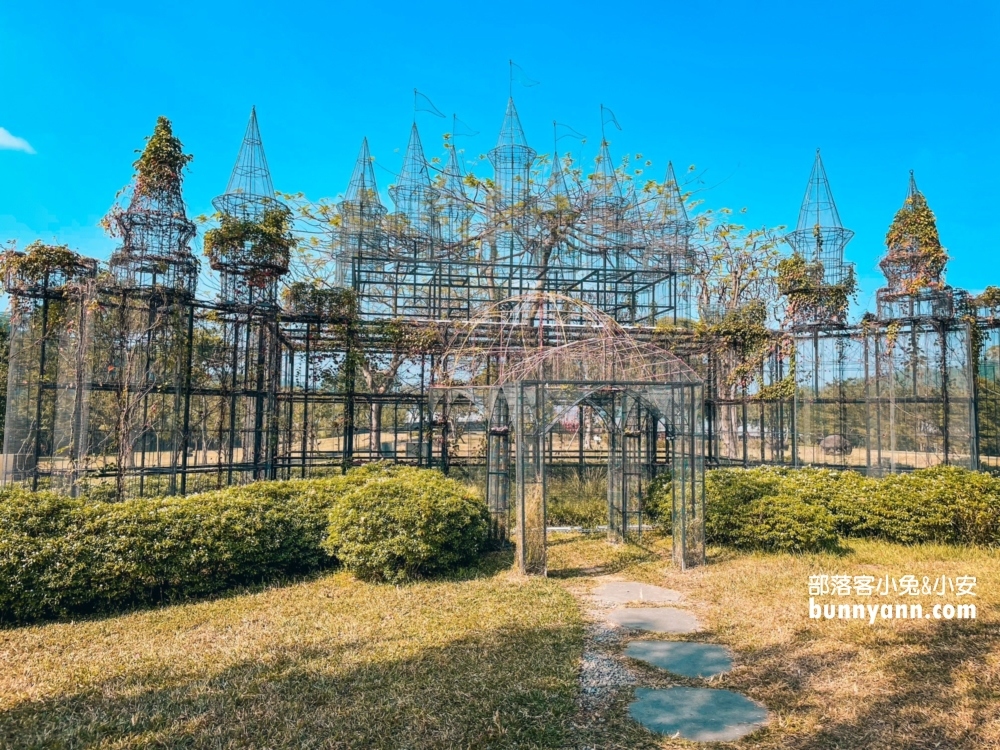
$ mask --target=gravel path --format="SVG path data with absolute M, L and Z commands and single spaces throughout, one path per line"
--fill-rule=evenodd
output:
M 581 720 L 602 722 L 600 715 L 620 688 L 638 685 L 636 674 L 627 666 L 627 660 L 619 654 L 620 648 L 630 637 L 630 630 L 613 625 L 608 619 L 609 614 L 615 607 L 620 606 L 617 602 L 601 600 L 589 594 L 578 593 L 587 622 L 584 639 L 584 648 L 580 678 L 580 691 L 578 705 Z M 602 583 L 622 579 L 599 576 L 596 580 Z

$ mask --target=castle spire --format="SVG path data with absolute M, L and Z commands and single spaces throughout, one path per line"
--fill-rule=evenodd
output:
M 452 143 L 449 149 L 449 157 L 443 174 L 444 178 L 444 185 L 446 190 L 451 196 L 466 197 L 464 178 L 464 173 L 460 161 L 457 148 Z
M 252 107 L 250 117 L 236 162 L 226 189 L 226 194 L 239 194 L 270 199 L 274 197 L 274 190 L 259 130 L 255 107 Z
M 887 289 L 892 293 L 913 294 L 925 288 L 938 288 L 944 285 L 943 275 L 949 256 L 941 244 L 934 214 L 917 186 L 913 171 L 910 170 L 907 196 L 901 208 L 897 211 L 886 237 L 887 254 L 879 264 L 887 280 Z
M 509 98 L 503 122 L 496 147 L 488 151 L 488 157 L 495 170 L 495 181 L 498 187 L 498 205 L 509 207 L 524 203 L 530 194 L 530 171 L 537 152 L 528 145 L 514 103 L 513 98 Z
M 676 178 L 672 162 L 668 162 L 667 171 L 664 184 L 664 190 L 660 202 L 662 211 L 661 218 L 667 222 L 679 225 L 688 224 L 688 216 L 678 182 Z
M 405 256 L 422 258 L 433 257 L 436 244 L 441 239 L 440 225 L 436 212 L 436 200 L 440 192 L 433 187 L 417 127 L 415 122 L 411 128 L 410 136 L 401 171 L 395 185 L 389 191 L 395 210 L 395 215 L 401 219 L 397 224 L 397 252 Z
M 843 252 L 846 245 L 853 237 L 854 232 L 843 227 L 831 190 L 819 149 L 817 149 L 813 165 L 802 203 L 795 231 L 788 234 L 786 238 L 795 250 L 808 260 L 822 262 L 826 268 L 826 273 L 836 275 L 833 266 L 843 266 Z
M 401 171 L 397 182 L 397 186 L 416 187 L 430 187 L 431 182 L 424 153 L 416 123 L 414 122 L 411 128 L 410 136 Z
M 364 138 L 350 180 L 345 196 L 345 202 L 349 201 L 354 203 L 382 207 L 377 188 L 373 167 L 373 161 L 370 155 L 367 138 Z
M 800 210 L 796 231 L 811 230 L 817 226 L 827 228 L 843 228 L 835 202 L 832 194 L 819 149 L 817 148 L 813 166 Z
M 602 139 L 600 153 L 598 163 L 598 171 L 600 175 L 601 185 L 605 192 L 607 197 L 615 199 L 623 199 L 623 194 L 622 187 L 617 174 L 611 155 L 608 141 Z
M 513 97 L 509 98 L 503 122 L 497 144 L 497 149 L 514 146 L 515 147 L 529 148 L 523 130 L 514 102 Z M 532 151 L 533 156 L 536 152 Z

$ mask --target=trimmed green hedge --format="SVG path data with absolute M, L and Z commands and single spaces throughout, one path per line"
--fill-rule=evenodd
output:
M 832 514 L 825 507 L 805 503 L 790 494 L 765 495 L 741 507 L 739 514 L 740 523 L 732 538 L 732 545 L 738 548 L 793 552 L 806 552 L 832 549 L 836 547 L 838 539 Z
M 707 508 L 706 537 L 709 542 L 747 549 L 768 549 L 790 551 L 815 551 L 831 547 L 837 534 L 846 537 L 873 537 L 901 543 L 936 542 L 990 546 L 1000 544 L 1000 478 L 955 467 L 941 466 L 875 480 L 850 471 L 764 467 L 752 469 L 720 469 L 709 472 L 706 479 Z
M 136 499 L 118 503 L 65 498 L 50 493 L 8 489 L 0 493 L 0 621 L 18 622 L 106 610 L 210 594 L 236 586 L 312 571 L 331 563 L 319 544 L 326 534 L 327 514 L 340 486 L 333 480 L 262 483 L 184 497 Z
M 360 579 L 398 583 L 447 571 L 472 561 L 487 545 L 489 530 L 489 516 L 485 503 L 468 487 L 437 472 L 409 467 L 376 465 L 368 470 L 368 482 L 347 489 L 330 510 L 329 533 L 322 546 Z
M 0 491 L 0 623 L 16 623 L 106 611 L 213 594 L 230 588 L 308 573 L 337 563 L 328 550 L 341 554 L 346 567 L 368 576 L 374 569 L 387 581 L 429 574 L 470 561 L 482 548 L 488 528 L 486 506 L 463 486 L 432 471 L 372 464 L 336 478 L 259 483 L 183 497 L 144 498 L 117 503 L 91 499 L 72 499 L 45 492 L 33 493 L 12 487 Z M 355 511 L 365 507 L 373 509 L 351 529 L 330 519 L 356 518 Z M 337 542 L 323 545 L 331 529 Z
M 643 499 L 643 507 L 644 523 L 651 523 L 664 528 L 669 532 L 671 530 L 672 518 L 673 490 L 672 477 L 670 470 L 663 470 L 647 484 Z

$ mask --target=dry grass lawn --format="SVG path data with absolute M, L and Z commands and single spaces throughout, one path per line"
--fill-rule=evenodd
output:
M 609 548 L 599 540 L 567 535 L 554 543 L 549 556 L 557 575 L 564 574 L 566 585 L 583 591 L 594 583 L 580 574 L 614 573 L 617 577 L 646 581 L 682 591 L 706 629 L 696 639 L 726 645 L 735 653 L 735 670 L 710 682 L 672 678 L 639 662 L 631 662 L 646 687 L 677 685 L 721 687 L 739 691 L 766 705 L 772 711 L 769 726 L 741 741 L 717 747 L 891 750 L 933 748 L 1000 749 L 1000 553 L 933 545 L 913 547 L 848 539 L 844 553 L 811 555 L 741 554 L 712 549 L 707 567 L 681 574 L 669 564 L 669 542 L 650 539 L 645 550 Z M 851 621 L 810 620 L 808 616 L 808 576 L 813 573 L 885 576 L 977 576 L 977 621 L 878 621 L 873 625 Z M 595 748 L 689 748 L 706 746 L 654 737 L 624 717 L 632 690 L 625 690 L 603 718 L 601 735 L 590 739 Z M 927 609 L 934 603 L 962 601 L 951 595 L 913 597 Z M 860 602 L 853 596 L 839 601 Z
M 551 539 L 549 580 L 526 580 L 509 572 L 510 555 L 497 555 L 473 575 L 401 587 L 364 584 L 343 573 L 217 599 L 97 619 L 0 630 L 0 747 L 91 748 L 180 747 L 205 748 L 585 748 L 694 748 L 695 744 L 654 736 L 627 719 L 631 690 L 623 688 L 600 717 L 580 717 L 574 702 L 583 635 L 579 596 L 604 573 L 680 589 L 707 628 L 697 638 L 727 645 L 735 654 L 736 669 L 710 684 L 738 690 L 770 707 L 771 724 L 744 740 L 721 748 L 1000 748 L 1000 558 L 995 552 L 928 546 L 914 548 L 854 541 L 842 555 L 751 555 L 714 551 L 707 567 L 681 574 L 670 565 L 669 541 L 650 539 L 642 546 L 609 546 L 603 539 L 561 534 Z M 979 619 L 974 622 L 854 622 L 809 620 L 807 610 L 809 573 L 978 576 Z M 632 661 L 644 686 L 705 685 L 700 681 L 676 679 Z
M 576 666 L 581 640 L 580 616 L 572 596 L 551 581 L 524 579 L 509 573 L 510 555 L 473 577 L 401 587 L 362 584 L 345 572 L 259 592 L 113 617 L 0 631 L 0 747 L 7 748 L 393 748 L 556 747 L 563 743 L 576 689 Z

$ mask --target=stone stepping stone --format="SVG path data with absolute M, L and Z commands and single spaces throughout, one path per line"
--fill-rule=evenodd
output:
M 683 598 L 680 592 L 648 584 L 633 582 L 609 582 L 599 586 L 593 590 L 592 595 L 601 600 L 616 603 L 644 602 L 655 603 L 672 603 L 679 602 Z
M 733 741 L 761 727 L 767 719 L 768 713 L 764 707 L 738 693 L 727 690 L 700 688 L 673 687 L 665 689 L 635 689 L 636 699 L 629 707 L 630 716 L 648 729 L 669 736 L 679 736 L 685 739 L 704 742 Z
M 721 646 L 710 644 L 681 641 L 657 641 L 641 640 L 630 642 L 625 651 L 626 656 L 639 660 L 681 676 L 693 678 L 708 678 L 730 671 L 732 667 L 732 660 L 727 650 Z
M 635 629 L 664 633 L 692 633 L 697 631 L 700 625 L 697 619 L 689 613 L 679 609 L 668 607 L 658 607 L 652 608 L 640 607 L 638 608 L 619 608 L 612 611 L 608 617 L 610 621 L 620 626 Z

